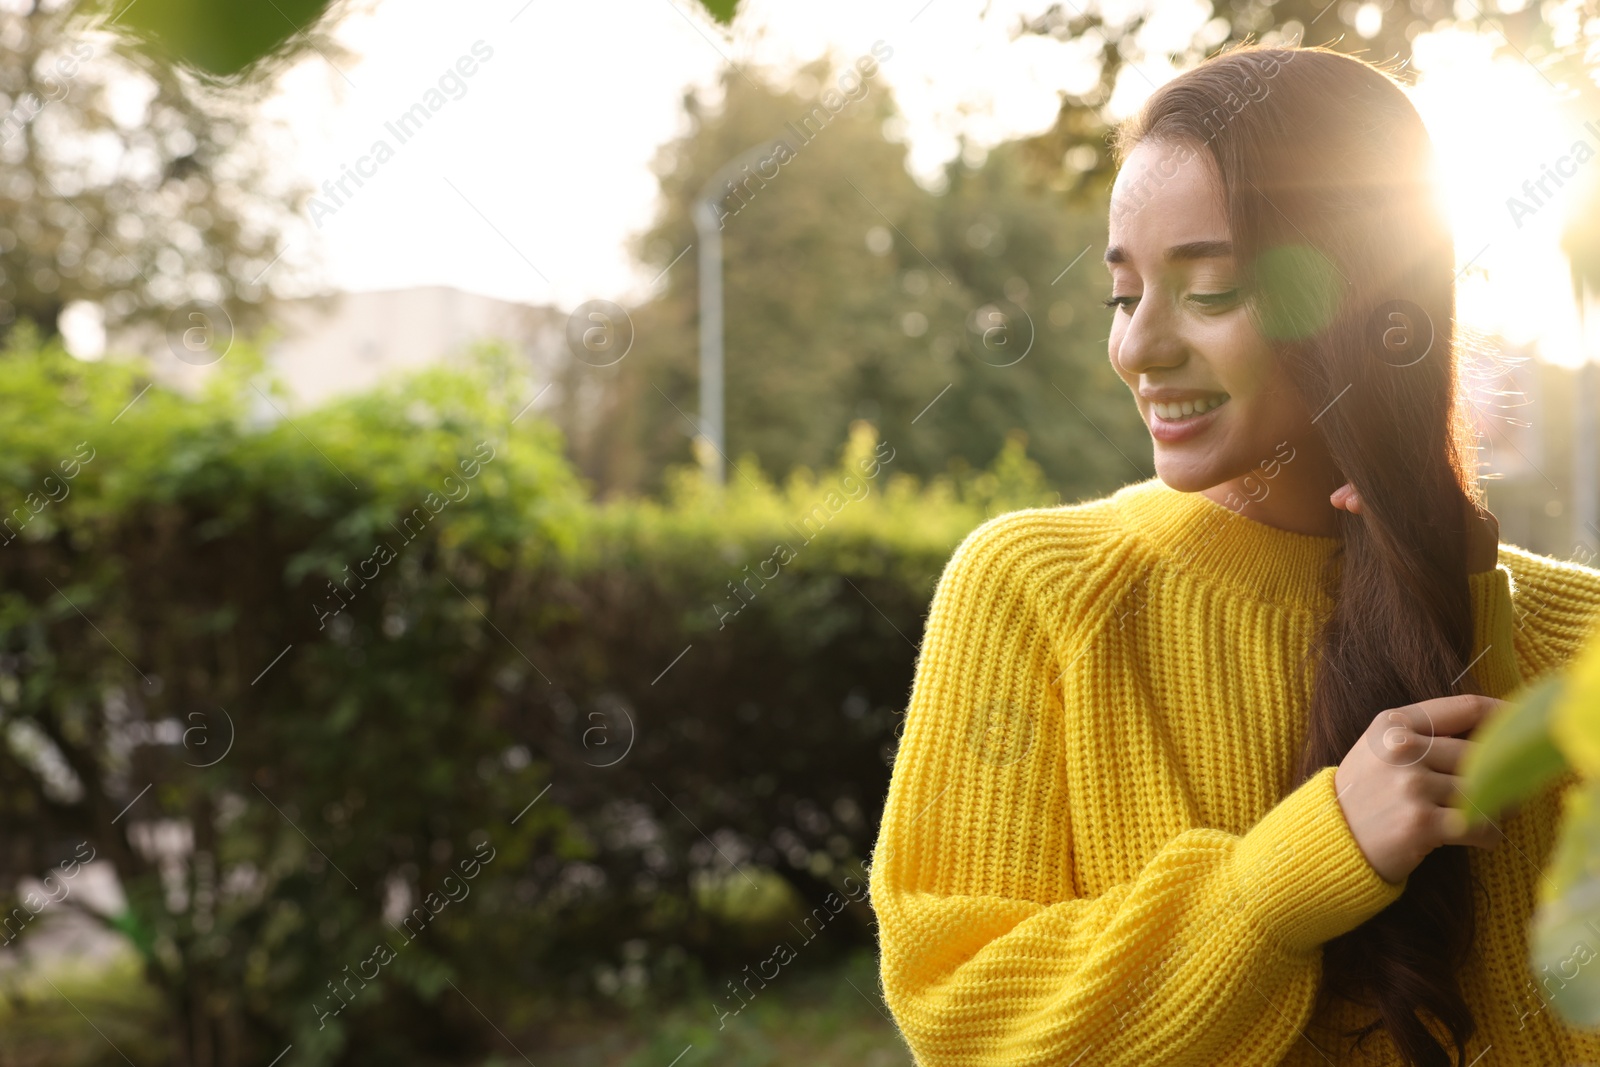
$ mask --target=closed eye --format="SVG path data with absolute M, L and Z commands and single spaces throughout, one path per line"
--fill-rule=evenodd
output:
M 1202 293 L 1190 294 L 1189 300 L 1206 307 L 1226 307 L 1236 302 L 1239 295 L 1239 289 L 1235 288 L 1225 292 L 1217 293 Z
M 1108 309 L 1115 309 L 1120 308 L 1131 312 L 1132 308 L 1137 302 L 1140 297 L 1134 296 L 1113 296 L 1101 302 Z

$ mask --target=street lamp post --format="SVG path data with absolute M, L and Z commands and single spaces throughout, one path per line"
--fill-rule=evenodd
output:
M 702 188 L 694 203 L 692 213 L 699 241 L 700 369 L 700 437 L 707 445 L 701 456 L 710 483 L 720 488 L 725 482 L 723 299 L 723 261 L 721 231 L 725 214 L 719 210 L 736 173 L 747 170 L 751 163 L 771 156 L 780 144 L 787 146 L 787 141 L 777 139 L 754 146 L 721 168 Z M 764 187 L 766 181 L 752 174 L 752 179 Z
M 1578 538 L 1600 549 L 1600 435 L 1597 431 L 1597 380 L 1600 376 L 1600 366 L 1595 365 L 1600 356 L 1600 295 L 1588 279 L 1580 277 L 1574 269 L 1574 288 L 1578 306 L 1582 352 L 1582 361 L 1576 373 L 1575 391 L 1576 399 L 1573 468 L 1573 525 Z

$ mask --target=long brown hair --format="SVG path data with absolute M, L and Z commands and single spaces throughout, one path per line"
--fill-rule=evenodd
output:
M 1208 153 L 1220 173 L 1241 285 L 1257 324 L 1287 366 L 1335 463 L 1362 498 L 1363 515 L 1338 514 L 1342 546 L 1328 578 L 1335 604 L 1311 651 L 1311 716 L 1297 780 L 1342 761 L 1380 711 L 1451 693 L 1477 691 L 1468 662 L 1474 640 L 1466 555 L 1469 505 L 1478 505 L 1472 437 L 1457 388 L 1453 240 L 1434 191 L 1431 144 L 1417 112 L 1388 72 L 1328 49 L 1245 46 L 1218 54 L 1161 87 L 1113 137 L 1119 165 L 1141 140 L 1151 139 Z M 1361 1042 L 1382 1026 L 1406 1062 L 1424 1067 L 1465 1061 L 1465 1044 L 1477 1028 L 1457 978 L 1474 945 L 1473 887 L 1464 846 L 1442 846 L 1424 859 L 1393 906 L 1325 946 L 1320 1008 L 1335 994 L 1377 1010 L 1379 1020 L 1347 1034 Z M 1426 1021 L 1429 1015 L 1447 1030 L 1456 1055 L 1448 1055 Z

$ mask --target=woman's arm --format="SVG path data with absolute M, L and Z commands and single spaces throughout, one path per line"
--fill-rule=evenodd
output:
M 1405 885 L 1387 883 L 1367 863 L 1340 811 L 1331 766 L 1309 779 L 1243 835 L 1207 828 L 1186 829 L 1156 846 L 1129 880 L 1087 895 L 1077 885 L 1066 801 L 1068 775 L 1093 776 L 1106 791 L 1137 771 L 1130 759 L 1090 765 L 1065 747 L 1059 676 L 1066 656 L 1054 648 L 1032 589 L 1072 579 L 1044 575 L 1047 553 L 997 520 L 969 538 L 947 568 L 934 599 L 871 874 L 886 999 L 921 1067 L 1028 1065 L 1273 1065 L 1295 1041 L 1314 1008 L 1324 941 L 1355 927 L 1399 896 Z M 1124 846 L 1134 852 L 1153 827 L 1129 825 Z
M 1548 672 L 1562 669 L 1568 664 L 1600 621 L 1600 573 L 1591 567 L 1556 560 L 1509 545 L 1501 545 L 1498 553 L 1501 567 L 1509 568 L 1515 606 L 1512 630 L 1523 682 L 1532 683 Z

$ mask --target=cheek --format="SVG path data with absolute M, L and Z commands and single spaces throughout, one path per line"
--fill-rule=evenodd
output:
M 1300 438 L 1307 427 L 1309 415 L 1283 360 L 1269 348 L 1254 330 L 1248 328 L 1240 335 L 1238 347 L 1230 349 L 1232 356 L 1217 368 L 1219 381 L 1231 396 L 1230 405 L 1238 405 L 1225 451 L 1228 465 L 1245 472 L 1272 458 L 1276 444 L 1287 439 Z
M 1247 316 L 1241 313 L 1219 320 L 1209 348 L 1209 361 L 1218 384 L 1236 401 L 1243 401 L 1247 404 L 1261 396 L 1277 392 L 1280 386 L 1288 383 L 1281 361 L 1251 324 Z

